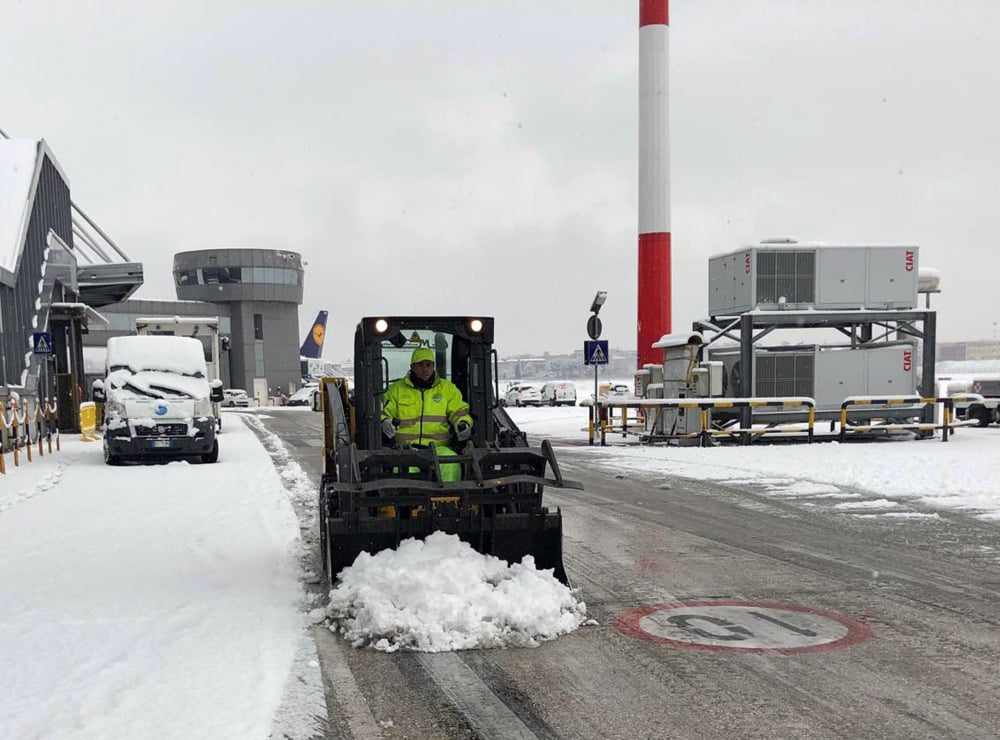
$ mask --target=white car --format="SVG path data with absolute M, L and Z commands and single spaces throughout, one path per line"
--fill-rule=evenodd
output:
M 248 407 L 250 402 L 247 392 L 242 389 L 223 389 L 223 400 L 221 404 L 224 407 Z
M 318 385 L 306 385 L 299 389 L 288 398 L 287 403 L 288 406 L 312 406 L 314 397 L 318 392 Z
M 577 394 L 575 385 L 573 383 L 561 381 L 552 381 L 544 384 L 540 390 L 542 403 L 546 403 L 552 406 L 567 405 L 572 406 L 576 404 Z
M 516 384 L 509 387 L 503 400 L 503 405 L 510 406 L 540 406 L 542 402 L 541 395 L 538 386 L 520 384 Z
M 615 401 L 630 400 L 635 398 L 632 388 L 624 384 L 613 384 L 606 387 L 602 387 L 600 392 L 601 398 L 612 402 Z

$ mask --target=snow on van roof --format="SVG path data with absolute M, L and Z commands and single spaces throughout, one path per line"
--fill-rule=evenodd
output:
M 144 371 L 162 371 L 178 373 L 198 377 L 206 377 L 206 366 L 203 346 L 200 340 L 190 337 L 181 337 L 169 335 L 142 335 L 109 338 L 107 345 L 107 364 L 109 369 L 117 367 L 127 367 L 136 373 Z

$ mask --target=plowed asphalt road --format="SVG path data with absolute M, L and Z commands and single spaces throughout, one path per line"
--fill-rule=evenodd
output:
M 1000 526 L 949 512 L 932 518 L 855 517 L 827 505 L 763 496 L 745 488 L 639 474 L 616 477 L 590 464 L 587 447 L 568 441 L 556 449 L 565 475 L 583 481 L 586 491 L 548 491 L 547 504 L 564 512 L 564 565 L 597 623 L 537 648 L 422 654 L 353 649 L 321 625 L 314 630 L 327 691 L 327 738 L 983 738 L 1000 736 Z M 287 410 L 261 419 L 318 483 L 320 474 L 321 415 Z M 319 536 L 306 532 L 314 549 Z

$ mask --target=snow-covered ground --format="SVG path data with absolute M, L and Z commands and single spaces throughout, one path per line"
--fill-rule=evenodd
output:
M 930 508 L 960 510 L 1000 521 L 1000 426 L 964 427 L 953 431 L 946 443 L 939 437 L 917 441 L 907 436 L 892 441 L 837 443 L 726 446 L 710 448 L 638 445 L 635 437 L 608 436 L 608 446 L 588 446 L 588 454 L 601 466 L 613 471 L 642 471 L 698 479 L 754 483 L 778 495 L 815 495 L 824 490 L 837 497 L 844 491 L 858 491 L 917 502 Z M 578 407 L 507 409 L 516 423 L 535 442 L 546 437 L 586 439 L 587 409 Z
M 311 736 L 324 709 L 317 661 L 306 629 L 324 614 L 303 590 L 299 527 L 291 501 L 309 501 L 314 485 L 273 435 L 260 443 L 247 424 L 266 429 L 268 413 L 303 413 L 293 408 L 248 414 L 227 412 L 219 464 L 106 467 L 98 445 L 65 435 L 61 451 L 13 469 L 0 478 L 0 677 L 0 737 L 33 738 L 265 738 L 271 735 Z M 960 509 L 1000 520 L 1000 427 L 960 429 L 951 440 L 710 448 L 641 447 L 612 440 L 611 446 L 574 448 L 608 470 L 746 482 L 776 495 L 830 496 L 831 506 L 852 505 L 845 491 L 866 493 L 853 510 L 859 516 L 893 516 L 899 501 L 912 500 L 932 509 Z M 406 566 L 390 552 L 376 564 L 372 557 L 334 596 L 335 628 L 359 644 L 377 645 L 381 621 L 409 638 L 380 648 L 413 647 L 421 633 L 427 638 L 421 649 L 450 649 L 479 644 L 523 645 L 571 631 L 585 621 L 585 606 L 542 577 L 497 567 L 441 538 L 424 546 L 413 560 L 435 563 L 446 557 L 483 576 L 445 583 L 415 572 L 392 581 L 385 576 Z M 585 437 L 585 408 L 510 409 L 531 439 Z M 488 581 L 519 592 L 535 613 L 495 635 L 506 601 L 481 585 Z M 450 588 L 447 608 L 459 616 L 443 631 L 441 613 L 420 608 L 444 603 L 427 597 Z M 378 605 L 401 587 L 413 598 L 394 612 Z
M 267 737 L 276 717 L 303 631 L 298 557 L 299 525 L 277 473 L 252 431 L 239 423 L 227 424 L 219 463 L 108 467 L 103 462 L 100 444 L 63 436 L 62 450 L 9 471 L 0 481 L 0 661 L 4 689 L 0 693 L 0 736 L 14 738 L 221 737 Z

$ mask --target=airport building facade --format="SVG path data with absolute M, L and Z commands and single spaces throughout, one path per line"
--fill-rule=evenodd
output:
M 145 317 L 217 317 L 224 350 L 220 359 L 220 377 L 227 388 L 242 388 L 260 403 L 281 393 L 290 395 L 301 385 L 300 342 L 298 307 L 302 303 L 304 272 L 300 254 L 286 250 L 252 249 L 206 249 L 175 254 L 173 268 L 177 301 L 130 300 L 105 306 L 101 312 L 107 322 L 105 326 L 94 327 L 84 340 L 88 376 L 99 371 L 100 353 L 85 347 L 103 348 L 111 337 L 135 332 L 135 319 Z

